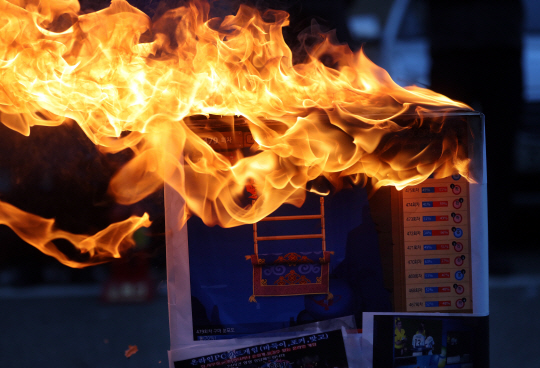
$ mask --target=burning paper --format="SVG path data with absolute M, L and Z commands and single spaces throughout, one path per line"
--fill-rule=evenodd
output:
M 320 41 L 307 49 L 307 57 L 302 63 L 293 64 L 292 52 L 283 39 L 282 29 L 289 24 L 287 12 L 270 10 L 262 12 L 242 5 L 236 14 L 220 19 L 209 17 L 210 4 L 199 0 L 166 12 L 155 21 L 123 0 L 113 0 L 107 9 L 82 15 L 77 0 L 29 2 L 0 0 L 0 120 L 8 127 L 24 135 L 31 135 L 31 127 L 38 125 L 57 126 L 69 120 L 75 121 L 90 140 L 104 153 L 133 152 L 134 158 L 118 171 L 109 184 L 109 191 L 121 205 L 135 203 L 168 184 L 185 199 L 189 215 L 197 215 L 207 224 L 228 227 L 255 222 L 271 213 L 283 203 L 302 205 L 308 182 L 323 176 L 338 189 L 346 176 L 359 183 L 369 178 L 375 187 L 390 185 L 399 188 L 420 183 L 432 174 L 442 178 L 456 172 L 468 178 L 468 157 L 455 135 L 442 136 L 420 150 L 408 150 L 403 134 L 421 127 L 436 133 L 442 130 L 445 118 L 424 120 L 424 116 L 468 107 L 429 90 L 413 86 L 403 88 L 394 83 L 386 72 L 372 63 L 362 52 L 353 53 L 347 46 L 333 43 L 330 34 L 314 34 Z M 135 217 L 111 226 L 91 237 L 70 234 L 56 229 L 52 222 L 21 211 L 6 203 L 1 203 L 0 222 L 9 226 L 26 241 L 71 267 L 86 266 L 68 259 L 50 241 L 59 238 L 67 239 L 89 257 L 88 264 L 101 262 L 120 255 L 132 243 L 131 236 L 136 229 L 149 225 L 148 216 Z M 213 149 L 204 136 L 216 131 L 210 119 L 203 132 L 191 129 L 200 116 L 216 117 L 233 132 L 235 119 L 242 119 L 251 132 L 253 155 L 244 157 L 239 150 L 228 156 Z M 257 182 L 258 198 L 254 205 L 242 205 L 238 200 L 249 181 Z M 417 117 L 406 126 L 398 122 L 397 117 L 405 113 L 415 113 Z

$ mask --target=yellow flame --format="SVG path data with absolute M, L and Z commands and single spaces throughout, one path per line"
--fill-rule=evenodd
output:
M 270 10 L 263 13 L 243 5 L 236 14 L 220 19 L 209 19 L 209 3 L 198 1 L 168 11 L 155 22 L 123 0 L 113 0 L 107 9 L 80 16 L 77 0 L 50 1 L 0 0 L 0 120 L 12 129 L 28 136 L 34 125 L 60 125 L 67 119 L 75 120 L 89 138 L 105 152 L 133 151 L 136 156 L 115 175 L 108 188 L 120 204 L 135 203 L 168 183 L 185 198 L 188 210 L 208 223 L 226 227 L 257 221 L 271 213 L 283 203 L 302 204 L 308 181 L 324 176 L 337 186 L 343 177 L 370 178 L 376 186 L 393 185 L 399 188 L 421 182 L 434 172 L 444 176 L 457 171 L 467 177 L 467 160 L 455 139 L 450 136 L 428 151 L 395 150 L 392 137 L 425 123 L 421 112 L 469 108 L 425 88 L 397 86 L 385 71 L 371 62 L 362 52 L 353 53 L 347 46 L 333 44 L 329 35 L 319 34 L 320 42 L 309 49 L 304 63 L 293 64 L 291 51 L 283 39 L 282 30 L 289 22 L 287 12 Z M 232 117 L 220 119 L 234 128 L 234 116 L 242 116 L 253 136 L 255 154 L 245 157 L 236 152 L 234 161 L 215 151 L 193 127 L 191 117 L 198 115 Z M 253 206 L 243 207 L 238 200 L 249 180 L 255 180 L 260 196 Z M 118 227 L 131 233 L 138 227 L 148 225 L 147 219 L 143 217 Z M 412 125 L 404 126 L 397 120 L 401 114 L 420 111 Z M 12 226 L 11 214 L 15 209 L 5 204 L 3 223 Z M 49 233 L 40 240 L 25 240 L 45 251 Z M 323 59 L 332 60 L 333 68 L 325 66 Z M 110 253 L 117 257 L 118 242 Z M 39 221 L 27 213 L 27 221 Z M 209 119 L 208 132 L 214 129 Z M 91 252 L 85 245 L 81 251 Z

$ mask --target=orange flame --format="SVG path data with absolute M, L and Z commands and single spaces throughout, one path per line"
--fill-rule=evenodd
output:
M 80 262 L 73 261 L 67 258 L 63 253 L 59 252 L 52 240 L 59 239 L 65 239 L 74 245 L 82 255 L 87 256 L 86 265 L 93 265 L 105 262 L 113 258 L 119 258 L 122 251 L 134 245 L 130 235 L 137 229 L 143 226 L 149 226 L 150 223 L 146 214 L 140 218 L 133 216 L 124 221 L 113 224 L 92 236 L 78 235 L 55 229 L 54 220 L 46 219 L 24 212 L 9 204 L 0 201 L 0 223 L 8 226 L 23 240 L 39 249 L 45 254 L 56 257 L 61 263 L 71 267 L 80 267 Z
M 371 62 L 362 52 L 354 53 L 346 46 L 333 44 L 329 35 L 319 34 L 320 42 L 309 49 L 305 62 L 293 65 L 291 51 L 283 39 L 282 28 L 289 24 L 287 12 L 270 10 L 262 13 L 242 5 L 237 14 L 220 19 L 209 19 L 209 3 L 198 1 L 168 11 L 156 22 L 123 0 L 113 0 L 109 8 L 80 16 L 77 0 L 48 1 L 0 0 L 0 120 L 7 126 L 27 136 L 34 125 L 58 125 L 71 118 L 103 152 L 134 151 L 135 157 L 117 173 L 108 188 L 120 204 L 138 202 L 167 183 L 184 197 L 190 213 L 199 216 L 207 223 L 228 227 L 256 221 L 268 215 L 284 203 L 302 204 L 308 182 L 323 175 L 338 187 L 343 176 L 370 177 L 375 186 L 393 185 L 400 189 L 410 184 L 418 184 L 433 173 L 445 176 L 457 171 L 467 177 L 468 161 L 456 141 L 448 137 L 423 151 L 397 150 L 391 138 L 425 124 L 433 124 L 432 130 L 440 129 L 444 122 L 427 123 L 422 117 L 432 111 L 450 111 L 469 107 L 427 89 L 397 86 L 385 71 Z M 116 258 L 119 253 L 119 239 L 128 238 L 139 226 L 149 226 L 147 217 L 130 219 L 110 227 L 87 240 L 51 229 L 51 221 L 39 219 L 3 203 L 0 221 L 14 230 L 28 242 L 71 266 L 75 265 L 57 252 L 50 251 L 50 238 L 64 237 L 99 260 L 101 248 Z M 252 150 L 257 153 L 244 158 L 237 151 L 233 160 L 215 151 L 204 139 L 204 134 L 194 131 L 191 116 L 216 116 L 233 131 L 235 116 L 242 116 L 255 140 Z M 258 201 L 244 208 L 238 200 L 250 180 L 257 183 Z M 409 126 L 398 122 L 400 114 L 417 113 Z M 36 223 L 35 232 L 26 223 Z M 330 61 L 333 67 L 328 67 L 321 60 Z M 109 246 L 104 245 L 104 239 L 112 240 Z M 205 129 L 212 132 L 210 120 Z

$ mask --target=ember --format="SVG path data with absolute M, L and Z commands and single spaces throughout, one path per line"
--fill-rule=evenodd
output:
M 130 358 L 133 355 L 138 352 L 138 347 L 135 345 L 128 345 L 128 349 L 125 352 L 125 354 L 126 358 Z
M 104 154 L 131 150 L 135 157 L 116 173 L 109 186 L 109 191 L 121 205 L 135 203 L 168 184 L 185 198 L 189 214 L 201 217 L 205 223 L 229 227 L 259 221 L 284 203 L 302 205 L 308 182 L 322 176 L 339 189 L 345 176 L 362 183 L 369 177 L 374 187 L 390 185 L 399 189 L 422 182 L 431 175 L 442 178 L 456 172 L 469 178 L 467 157 L 456 137 L 444 137 L 419 151 L 401 149 L 400 133 L 427 126 L 429 132 L 441 132 L 445 119 L 423 119 L 432 112 L 444 112 L 468 107 L 429 90 L 413 86 L 403 88 L 394 83 L 386 72 L 372 63 L 362 52 L 354 53 L 346 46 L 335 44 L 330 34 L 314 34 L 320 41 L 306 49 L 307 57 L 302 63 L 293 64 L 292 52 L 283 39 L 282 28 L 289 24 L 287 12 L 269 10 L 263 13 L 243 5 L 236 14 L 220 19 L 209 19 L 209 3 L 198 1 L 168 11 L 156 22 L 124 0 L 113 0 L 109 8 L 81 16 L 77 0 L 29 2 L 0 0 L 0 11 L 3 15 L 0 25 L 0 120 L 8 127 L 27 136 L 35 125 L 56 126 L 73 119 Z M 24 212 L 0 201 L 0 222 L 10 227 L 24 240 L 69 266 L 81 267 L 119 257 L 124 250 L 133 244 L 132 235 L 136 229 L 150 224 L 148 216 L 136 217 L 112 225 L 92 236 L 75 235 L 54 228 L 54 222 Z M 238 149 L 232 158 L 214 150 L 202 134 L 192 129 L 198 116 L 217 117 L 233 131 L 235 119 L 242 119 L 250 130 L 254 155 L 243 157 Z M 89 254 L 89 262 L 82 264 L 68 259 L 51 241 L 59 238 L 69 240 L 83 253 Z M 238 200 L 247 182 L 257 182 L 258 200 L 252 205 L 243 206 Z M 404 126 L 396 119 L 404 113 L 415 113 L 417 117 Z M 208 136 L 215 130 L 210 122 L 205 128 Z

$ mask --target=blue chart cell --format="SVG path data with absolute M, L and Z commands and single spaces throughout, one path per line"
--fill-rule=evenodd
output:
M 436 216 L 423 216 L 423 222 L 429 222 L 436 221 Z
M 441 259 L 439 258 L 433 258 L 431 259 L 424 259 L 424 265 L 439 264 L 441 264 Z
M 424 246 L 424 251 L 433 250 L 437 250 L 437 245 L 435 244 L 427 244 L 425 245 Z
M 425 273 L 424 276 L 425 280 L 426 279 L 438 278 L 439 277 L 438 273 Z
M 438 293 L 438 287 L 425 287 L 425 293 Z
M 437 307 L 439 306 L 439 302 L 437 301 L 426 301 L 425 304 L 426 307 Z

